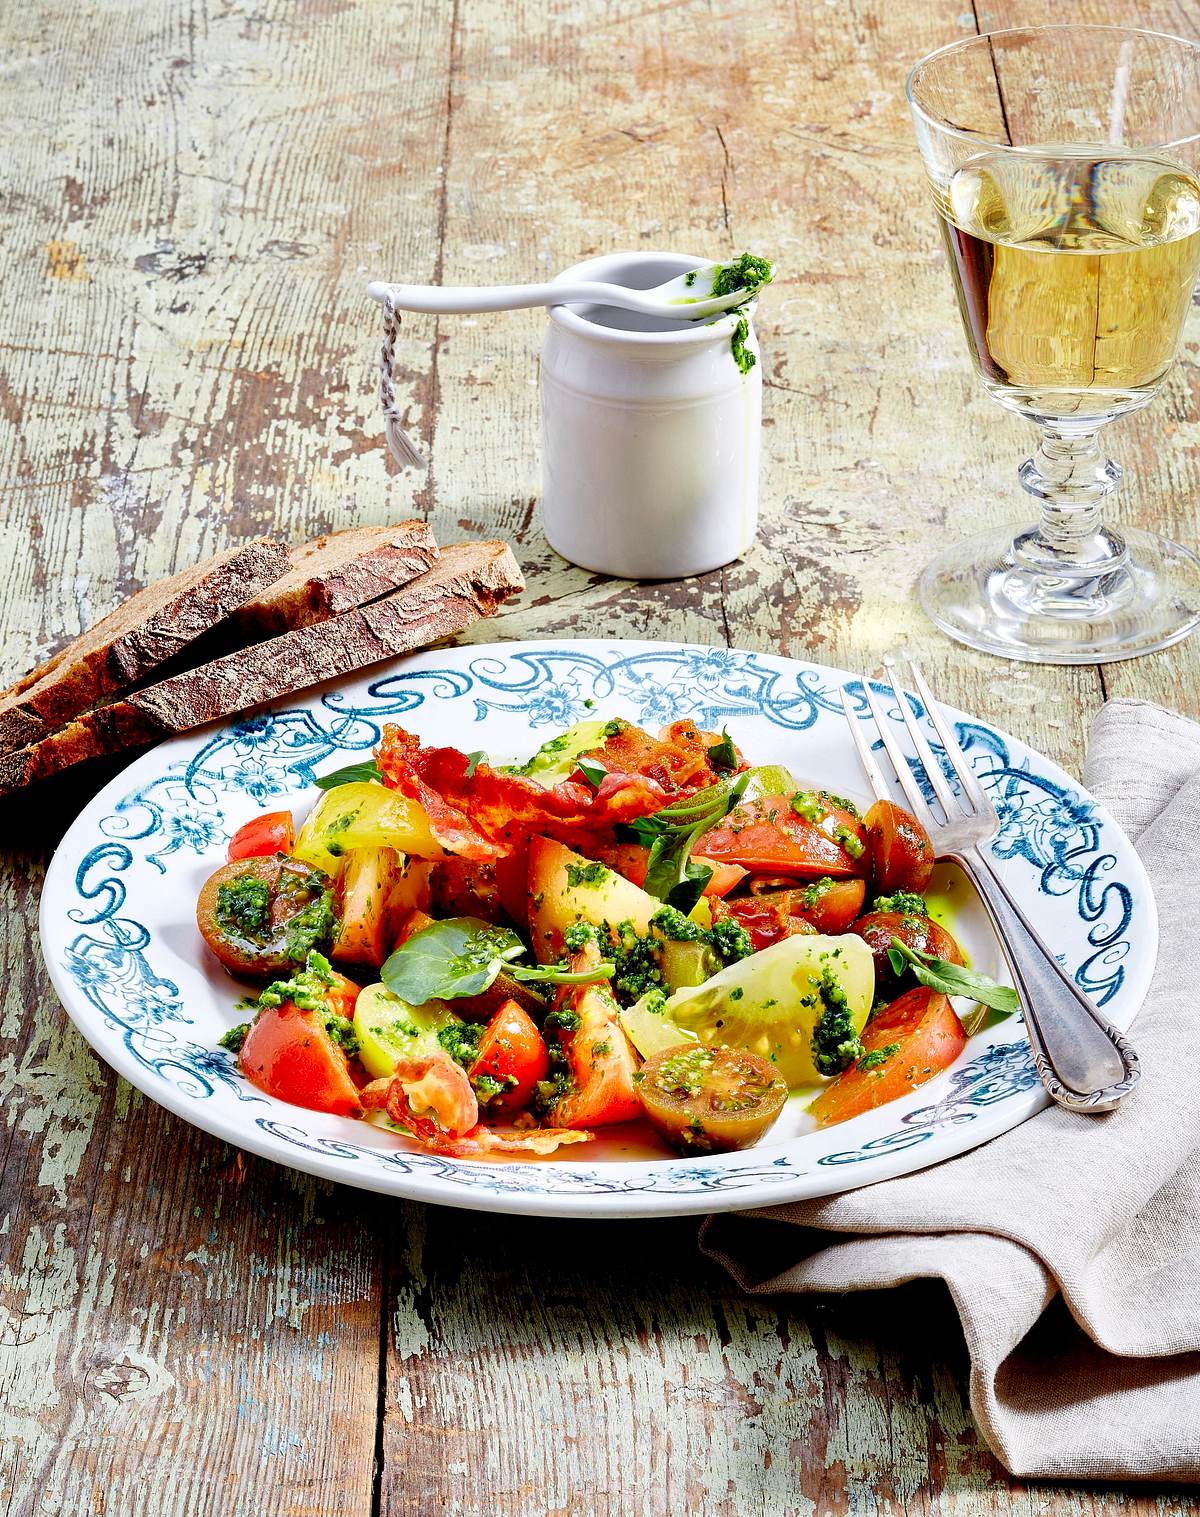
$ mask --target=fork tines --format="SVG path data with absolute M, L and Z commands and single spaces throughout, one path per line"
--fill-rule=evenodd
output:
M 925 790 L 871 681 L 865 676 L 861 682 L 865 703 L 911 811 L 932 836 L 950 827 L 957 831 L 964 825 L 981 840 L 999 827 L 995 809 L 963 753 L 952 726 L 938 706 L 916 661 L 908 659 L 909 674 L 920 699 L 908 695 L 897 678 L 897 659 L 890 655 L 882 659 L 890 690 L 914 748 L 920 768 L 941 809 L 944 820 L 939 820 L 927 799 Z M 863 731 L 861 714 L 855 711 L 846 687 L 840 695 L 854 745 L 866 776 L 877 799 L 890 799 L 890 788 L 875 757 L 872 745 Z M 930 722 L 958 785 L 957 794 L 924 732 L 919 716 L 922 711 Z

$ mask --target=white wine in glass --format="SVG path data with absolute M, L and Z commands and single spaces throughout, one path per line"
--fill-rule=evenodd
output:
M 1121 476 L 1098 448 L 1099 427 L 1151 401 L 1175 361 L 1200 267 L 1200 196 L 1196 144 L 1175 135 L 1190 121 L 1200 131 L 1200 49 L 1184 40 L 1119 28 L 1051 27 L 969 39 L 936 53 L 913 69 L 909 91 L 968 344 L 976 368 L 993 398 L 1042 428 L 1040 448 L 1018 471 L 1023 485 L 1042 502 L 1042 520 L 1016 537 L 955 545 L 930 565 L 921 581 L 921 597 L 932 618 L 955 637 L 983 650 L 1044 662 L 1093 662 L 1131 656 L 1173 643 L 1200 623 L 1200 562 L 1190 551 L 1148 533 L 1120 533 L 1102 521 L 1101 507 Z

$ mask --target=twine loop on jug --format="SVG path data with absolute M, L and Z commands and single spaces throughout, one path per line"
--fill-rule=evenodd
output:
M 395 346 L 399 332 L 399 318 L 390 294 L 385 294 L 382 301 L 383 317 L 383 335 L 379 363 L 379 395 L 384 417 L 385 434 L 390 452 L 399 464 L 406 467 L 424 467 L 426 460 L 403 425 L 401 412 L 397 402 L 394 384 Z

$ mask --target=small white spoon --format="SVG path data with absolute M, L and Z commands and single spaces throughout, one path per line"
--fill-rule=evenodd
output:
M 716 315 L 749 301 L 757 292 L 758 284 L 751 290 L 741 287 L 719 296 L 711 295 L 713 271 L 724 266 L 710 262 L 651 289 L 637 290 L 606 282 L 567 280 L 527 285 L 483 287 L 448 287 L 372 282 L 367 289 L 368 296 L 382 303 L 390 295 L 394 308 L 417 312 L 461 314 L 583 303 L 621 308 L 652 317 L 693 320 Z

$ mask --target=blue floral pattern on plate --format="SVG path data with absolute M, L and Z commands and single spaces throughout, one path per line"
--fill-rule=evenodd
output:
M 180 986 L 159 968 L 156 939 L 131 902 L 127 879 L 171 878 L 174 870 L 214 867 L 248 800 L 262 810 L 293 802 L 324 766 L 335 767 L 374 748 L 387 721 L 407 722 L 435 739 L 467 746 L 468 730 L 482 723 L 518 723 L 526 744 L 591 714 L 618 711 L 651 728 L 685 716 L 710 729 L 753 718 L 785 732 L 835 741 L 842 725 L 841 688 L 866 716 L 861 683 L 836 671 L 753 653 L 678 645 L 580 642 L 465 648 L 423 655 L 368 681 L 341 686 L 303 704 L 250 716 L 210 733 L 165 744 L 111 784 L 76 824 L 61 851 L 82 832 L 90 840 L 71 867 L 65 911 L 43 912 L 44 928 L 65 917 L 71 930 L 49 962 L 65 1002 L 95 1046 L 152 1095 L 171 1087 L 170 1105 L 205 1127 L 201 1107 L 219 1094 L 236 1109 L 279 1107 L 246 1084 L 231 1056 L 199 1039 Z M 920 1106 L 911 1098 L 857 1147 L 809 1139 L 705 1161 L 664 1159 L 584 1165 L 573 1163 L 469 1164 L 402 1148 L 390 1150 L 311 1132 L 289 1107 L 286 1117 L 249 1112 L 245 1145 L 357 1183 L 473 1205 L 545 1197 L 552 1213 L 587 1198 L 668 1197 L 663 1211 L 744 1205 L 791 1191 L 843 1188 L 848 1166 L 862 1171 L 853 1184 L 899 1172 L 896 1153 L 922 1147 L 931 1160 L 970 1145 L 973 1138 L 935 1145 L 934 1138 L 976 1124 L 981 1140 L 1038 1109 L 1038 1082 L 1019 1022 L 992 1030 L 987 1046 L 949 1074 L 941 1098 Z M 993 853 L 1014 865 L 1009 882 L 1027 898 L 1068 909 L 1082 938 L 1070 957 L 1077 983 L 1126 1026 L 1145 987 L 1127 985 L 1134 944 L 1154 950 L 1153 905 L 1128 843 L 1089 798 L 1050 765 L 980 722 L 957 721 L 958 737 L 1002 818 Z M 844 1178 L 813 1182 L 812 1175 L 835 1171 Z

